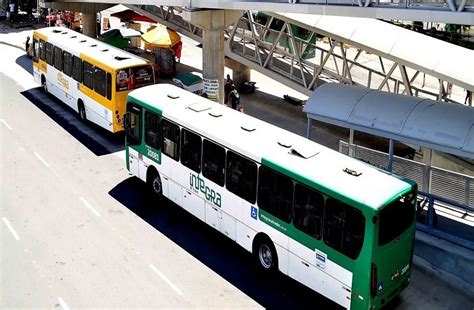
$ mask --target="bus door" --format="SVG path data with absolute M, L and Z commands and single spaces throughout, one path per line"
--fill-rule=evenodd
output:
M 139 175 L 139 169 L 140 159 L 142 156 L 139 152 L 139 148 L 142 142 L 142 109 L 136 106 L 132 103 L 127 103 L 127 111 L 125 117 L 126 144 L 127 149 L 126 151 L 128 155 L 127 157 L 129 170 L 131 174 L 135 175 L 140 178 L 143 177 Z

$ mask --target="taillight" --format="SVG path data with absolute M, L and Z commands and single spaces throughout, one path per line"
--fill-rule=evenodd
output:
M 370 285 L 370 289 L 372 297 L 375 297 L 377 294 L 377 268 L 375 264 L 373 262 L 371 265 L 371 272 Z

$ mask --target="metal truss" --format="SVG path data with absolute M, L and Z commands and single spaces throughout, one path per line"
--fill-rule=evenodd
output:
M 413 96 L 417 96 L 437 100 L 454 101 L 449 98 L 447 88 L 450 83 L 442 80 L 420 71 L 409 68 L 393 60 L 374 55 L 362 49 L 350 46 L 345 42 L 323 36 L 312 30 L 294 26 L 290 20 L 280 19 L 278 15 L 270 13 L 260 14 L 250 11 L 245 11 L 241 18 L 225 30 L 226 43 L 226 56 L 234 59 L 268 76 L 274 77 L 285 84 L 309 96 L 316 87 L 322 83 L 329 82 L 336 82 L 367 87 L 374 89 Z M 183 8 L 174 7 L 141 5 L 139 10 L 146 15 L 152 13 L 154 19 L 159 18 L 161 23 L 173 28 L 196 40 L 201 42 L 201 29 L 186 22 L 182 17 Z M 439 87 L 424 88 L 427 80 L 436 81 Z

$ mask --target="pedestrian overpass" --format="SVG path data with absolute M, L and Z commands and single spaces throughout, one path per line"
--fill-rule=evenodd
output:
M 286 13 L 280 13 L 244 11 L 240 19 L 225 30 L 226 40 L 224 47 L 226 56 L 309 96 L 318 85 L 327 82 L 339 82 L 397 93 L 423 97 L 436 100 L 457 101 L 448 97 L 447 83 L 451 84 L 470 91 L 474 91 L 474 75 L 469 73 L 474 71 L 474 51 L 445 42 L 381 21 L 373 19 Z M 202 33 L 200 28 L 187 22 L 184 16 L 187 10 L 179 7 L 140 5 L 126 5 L 131 9 L 135 10 L 200 42 Z M 429 88 L 424 86 L 424 81 L 431 79 L 437 84 Z M 377 60 L 367 65 L 367 56 Z M 320 39 L 324 37 L 329 38 L 325 43 Z

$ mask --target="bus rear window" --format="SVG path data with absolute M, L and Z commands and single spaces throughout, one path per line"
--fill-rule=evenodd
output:
M 148 65 L 134 67 L 123 69 L 117 70 L 117 91 L 123 91 L 136 89 L 145 86 L 149 85 L 154 84 L 153 70 L 152 66 Z
M 379 230 L 378 244 L 381 246 L 386 244 L 398 237 L 413 223 L 415 214 L 416 190 L 403 196 L 382 209 L 380 213 Z

